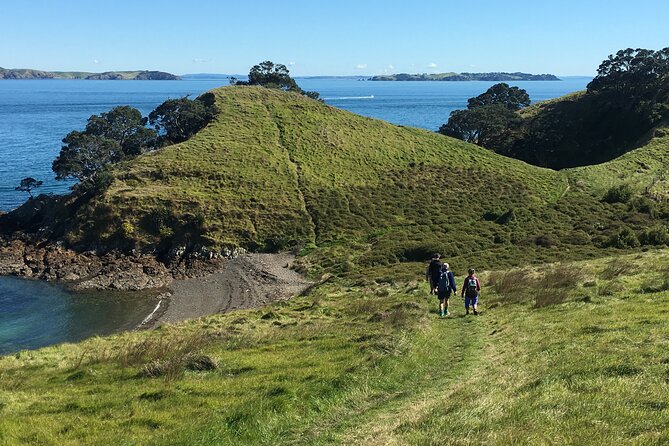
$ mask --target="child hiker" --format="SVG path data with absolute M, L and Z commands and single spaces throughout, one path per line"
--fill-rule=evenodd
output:
M 475 271 L 473 268 L 469 268 L 468 275 L 465 279 L 461 293 L 461 294 L 465 299 L 465 304 L 466 314 L 469 314 L 470 303 L 472 307 L 474 315 L 478 315 L 478 300 L 481 289 L 480 281 L 475 275 Z

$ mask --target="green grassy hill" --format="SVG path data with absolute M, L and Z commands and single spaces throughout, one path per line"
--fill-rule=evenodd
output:
M 660 204 L 653 216 L 625 204 L 602 203 L 603 186 L 625 178 L 601 180 L 611 166 L 559 172 L 538 168 L 438 134 L 358 116 L 298 95 L 261 88 L 228 87 L 215 90 L 218 118 L 189 141 L 142 156 L 117 168 L 115 181 L 104 194 L 70 212 L 65 237 L 72 245 L 85 247 L 92 244 L 153 249 L 157 246 L 164 252 L 183 246 L 204 246 L 213 250 L 240 247 L 256 250 L 272 250 L 297 247 L 307 254 L 305 264 L 339 273 L 365 268 L 422 260 L 435 250 L 458 260 L 461 266 L 475 258 L 480 267 L 497 267 L 605 254 L 608 239 L 624 225 L 639 233 L 662 222 L 665 210 Z M 665 138 L 654 138 L 647 147 L 609 166 L 645 161 L 648 175 L 638 177 L 641 186 L 665 164 Z
M 669 367 L 667 319 L 669 312 L 669 252 L 636 245 L 621 249 L 610 245 L 624 229 L 643 240 L 645 232 L 666 227 L 669 213 L 659 194 L 666 194 L 667 136 L 659 129 L 638 149 L 610 163 L 558 172 L 537 168 L 443 136 L 357 116 L 293 94 L 246 86 L 215 90 L 220 116 L 191 140 L 133 160 L 118 168 L 110 189 L 87 203 L 65 203 L 72 210 L 65 234 L 72 244 L 98 240 L 167 249 L 182 243 L 200 243 L 215 249 L 237 246 L 269 250 L 294 245 L 302 248 L 300 263 L 312 273 L 333 272 L 334 276 L 305 296 L 259 309 L 219 315 L 147 332 L 135 332 L 0 357 L 0 444 L 261 444 L 663 444 L 669 442 Z M 483 270 L 482 317 L 465 317 L 460 298 L 451 299 L 452 318 L 437 319 L 436 302 L 422 281 L 426 256 L 436 249 L 446 255 L 461 283 L 467 265 Z M 610 187 L 629 183 L 634 195 L 627 203 L 606 203 L 601 199 Z

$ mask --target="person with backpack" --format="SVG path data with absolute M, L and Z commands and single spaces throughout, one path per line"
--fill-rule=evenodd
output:
M 442 262 L 440 260 L 440 254 L 434 253 L 426 271 L 426 279 L 430 284 L 430 294 L 436 294 L 437 287 L 441 271 L 442 266 Z
M 439 313 L 440 317 L 449 316 L 449 299 L 452 293 L 457 291 L 454 277 L 451 271 L 450 271 L 448 263 L 443 263 L 437 285 L 437 295 L 439 302 Z
M 465 298 L 465 304 L 466 314 L 469 314 L 470 303 L 472 307 L 474 315 L 478 315 L 478 300 L 481 289 L 480 281 L 475 275 L 475 271 L 473 268 L 469 268 L 468 275 L 465 279 L 461 293 L 461 296 Z

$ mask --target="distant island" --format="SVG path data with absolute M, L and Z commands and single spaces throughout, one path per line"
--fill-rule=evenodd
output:
M 369 78 L 372 81 L 493 81 L 497 82 L 502 81 L 559 81 L 560 79 L 554 75 L 550 74 L 540 74 L 538 75 L 518 72 L 510 73 L 502 72 L 480 73 L 462 73 L 448 72 L 450 73 L 422 74 L 411 74 L 403 73 L 388 75 L 380 75 Z
M 166 72 L 141 70 L 135 71 L 112 71 L 100 73 L 84 72 L 70 72 L 46 71 L 31 69 L 7 69 L 0 67 L 0 80 L 19 79 L 29 79 L 33 80 L 48 79 L 72 79 L 95 80 L 179 80 L 180 77 Z

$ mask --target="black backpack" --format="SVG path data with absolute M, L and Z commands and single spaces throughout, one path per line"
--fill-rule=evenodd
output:
M 439 278 L 438 285 L 438 290 L 441 291 L 448 291 L 450 288 L 450 280 L 449 276 L 448 271 L 441 271 Z
M 430 263 L 428 270 L 431 277 L 439 277 L 440 272 L 442 267 L 442 262 L 438 260 L 432 260 Z

